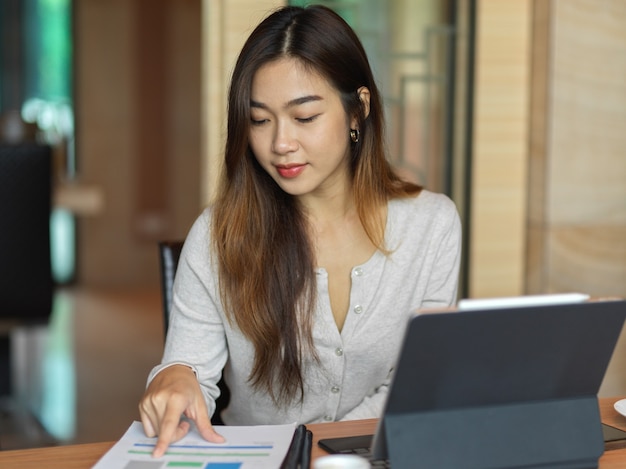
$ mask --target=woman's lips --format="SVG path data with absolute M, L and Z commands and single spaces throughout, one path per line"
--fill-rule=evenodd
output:
M 276 168 L 281 177 L 286 178 L 294 178 L 301 174 L 305 168 L 307 164 L 294 164 L 290 165 L 284 165 L 276 166 Z

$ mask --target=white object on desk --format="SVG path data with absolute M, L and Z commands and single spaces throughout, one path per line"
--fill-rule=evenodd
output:
M 622 399 L 614 403 L 614 407 L 617 412 L 624 416 L 626 416 L 626 399 Z
M 457 306 L 459 310 L 474 310 L 496 308 L 507 308 L 536 306 L 547 305 L 575 303 L 585 302 L 591 298 L 588 294 L 578 293 L 563 293 L 561 294 L 553 294 L 531 295 L 513 297 L 474 299 L 463 299 L 459 301 Z
M 317 458 L 314 462 L 313 469 L 370 469 L 370 463 L 365 459 L 355 455 L 337 454 Z

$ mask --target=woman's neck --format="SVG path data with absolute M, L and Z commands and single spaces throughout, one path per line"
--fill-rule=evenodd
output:
M 325 233 L 331 233 L 344 230 L 349 226 L 354 229 L 355 225 L 362 229 L 357 211 L 354 205 L 338 205 L 336 206 L 331 205 L 327 207 L 317 207 L 318 210 L 307 212 L 307 217 L 312 228 L 314 236 L 319 236 Z
M 300 199 L 305 214 L 311 224 L 316 227 L 332 226 L 341 225 L 347 220 L 353 219 L 357 215 L 356 206 L 352 193 L 348 190 L 343 190 L 330 193 L 310 194 Z

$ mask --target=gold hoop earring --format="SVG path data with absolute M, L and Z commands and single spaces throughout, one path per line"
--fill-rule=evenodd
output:
M 350 138 L 353 143 L 357 143 L 358 142 L 360 137 L 360 133 L 358 129 L 351 129 L 350 132 Z

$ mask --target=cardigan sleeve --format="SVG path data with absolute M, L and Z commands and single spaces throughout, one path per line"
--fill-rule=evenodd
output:
M 175 364 L 183 364 L 192 368 L 199 382 L 211 416 L 215 408 L 215 400 L 219 395 L 218 383 L 228 356 L 221 304 L 217 294 L 215 274 L 211 258 L 208 231 L 208 214 L 206 210 L 195 222 L 187 237 L 181 254 L 173 288 L 172 306 L 162 362 L 151 371 L 148 382 L 164 369 Z

